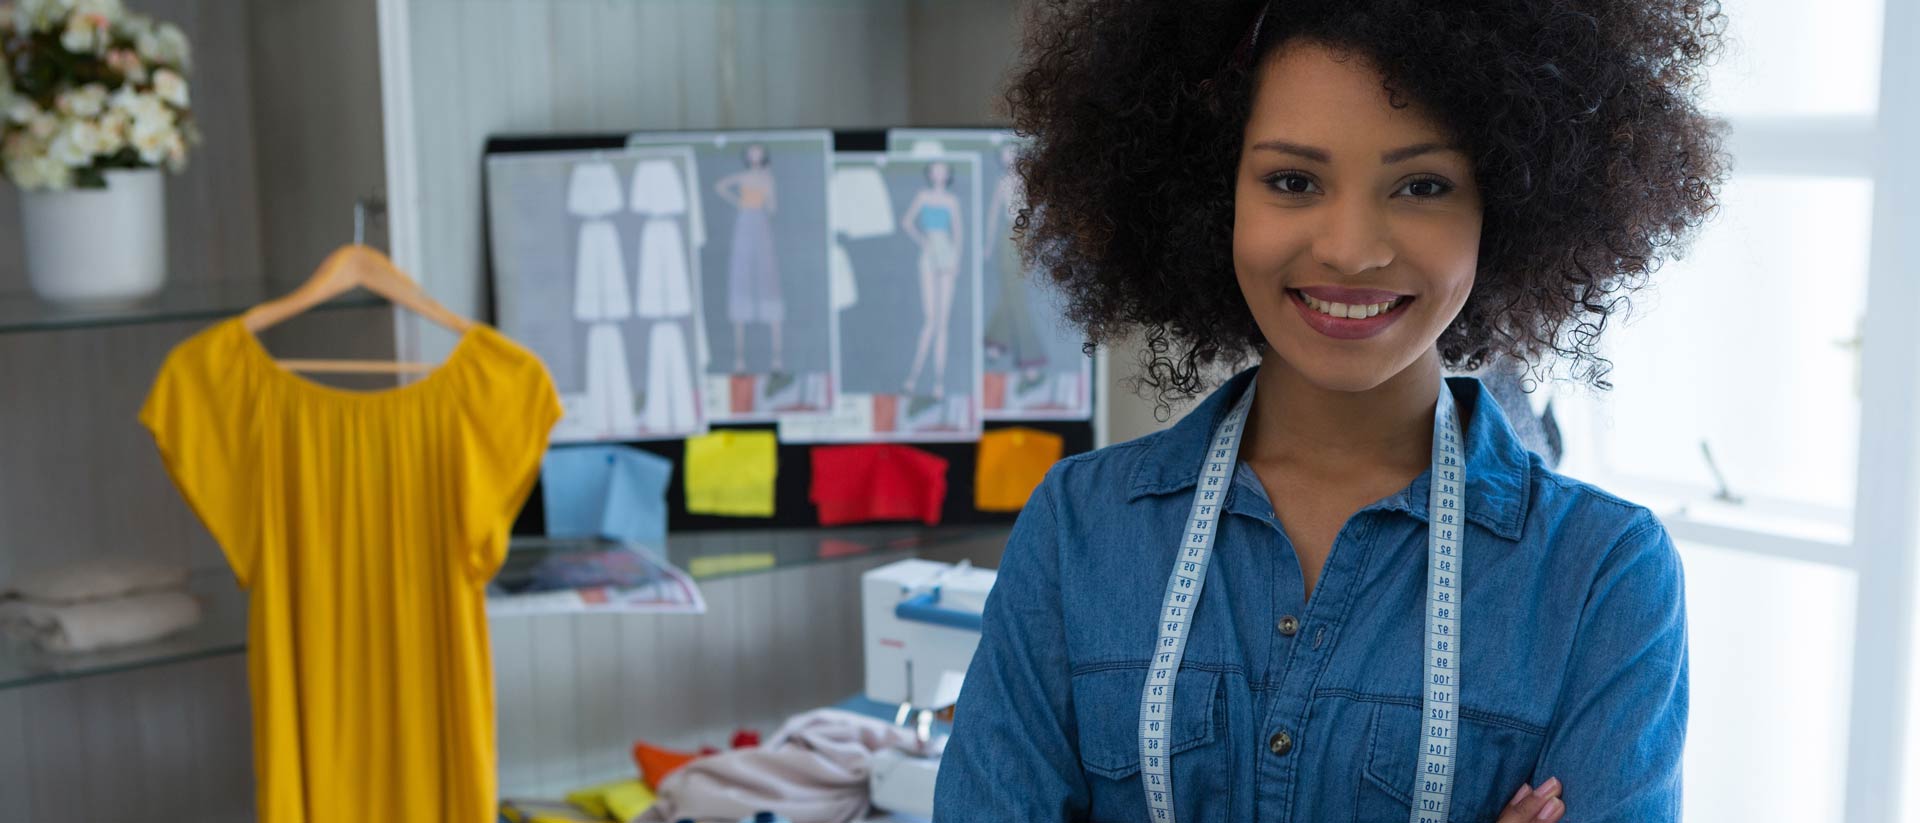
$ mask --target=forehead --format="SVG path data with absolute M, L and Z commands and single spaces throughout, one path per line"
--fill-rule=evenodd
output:
M 1422 140 L 1444 141 L 1447 130 L 1416 104 L 1391 107 L 1383 76 L 1362 53 L 1345 51 L 1311 41 L 1297 40 L 1280 45 L 1266 56 L 1257 72 L 1247 130 L 1249 142 L 1278 136 L 1317 146 L 1353 147 L 1361 153 L 1334 151 L 1334 161 L 1378 155 L 1377 149 L 1393 148 Z M 1403 104 L 1411 103 L 1404 91 L 1399 98 Z

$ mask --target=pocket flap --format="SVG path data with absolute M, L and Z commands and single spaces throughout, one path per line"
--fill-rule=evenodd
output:
M 1086 771 L 1119 780 L 1138 772 L 1140 764 L 1140 705 L 1148 671 L 1147 667 L 1106 669 L 1073 675 L 1072 684 L 1081 760 Z M 1170 754 L 1175 755 L 1206 744 L 1214 737 L 1223 721 L 1224 703 L 1219 698 L 1219 673 L 1182 667 L 1174 687 Z

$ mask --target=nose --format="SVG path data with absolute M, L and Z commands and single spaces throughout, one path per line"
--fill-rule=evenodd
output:
M 1357 275 L 1368 270 L 1385 267 L 1393 261 L 1394 254 L 1389 223 L 1382 205 L 1359 197 L 1351 197 L 1342 202 L 1336 202 L 1321 211 L 1322 221 L 1313 248 L 1314 255 L 1321 264 L 1343 276 Z

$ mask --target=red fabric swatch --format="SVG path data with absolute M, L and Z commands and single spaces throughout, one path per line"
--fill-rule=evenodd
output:
M 819 509 L 819 522 L 824 526 L 877 521 L 918 520 L 932 526 L 940 522 L 946 491 L 947 460 L 919 449 L 895 444 L 870 444 L 862 445 L 814 447 L 811 451 L 812 473 L 809 498 Z

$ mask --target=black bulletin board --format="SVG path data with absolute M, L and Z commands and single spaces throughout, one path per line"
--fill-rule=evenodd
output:
M 684 450 L 683 440 L 656 440 L 622 444 L 670 459 L 675 464 L 667 495 L 668 527 L 671 532 L 715 530 L 818 527 L 817 511 L 809 500 L 812 444 L 778 444 L 774 516 L 770 518 L 736 518 L 687 513 L 681 467 Z M 948 461 L 947 492 L 942 524 L 991 524 L 1012 522 L 1015 514 L 980 512 L 973 507 L 977 444 L 973 442 L 898 443 L 936 455 Z M 598 149 L 617 150 L 626 147 L 628 132 L 561 135 L 493 136 L 486 141 L 485 155 Z M 1026 420 L 985 421 L 985 430 L 1018 426 L 1059 434 L 1063 440 L 1063 453 L 1070 455 L 1093 449 L 1093 421 Z M 834 131 L 834 148 L 839 151 L 885 151 L 885 130 Z M 515 535 L 537 535 L 544 532 L 544 507 L 540 488 L 536 486 L 512 529 Z M 498 317 L 484 194 L 481 232 L 484 258 L 487 262 L 486 316 L 496 324 Z M 773 429 L 771 424 L 715 424 L 711 431 Z M 481 163 L 484 193 L 485 156 Z M 1089 389 L 1097 393 L 1103 389 L 1096 384 Z

